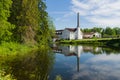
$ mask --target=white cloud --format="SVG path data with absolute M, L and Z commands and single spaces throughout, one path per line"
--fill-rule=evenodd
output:
M 94 24 L 98 24 L 113 25 L 120 25 L 120 6 L 119 8 L 120 4 L 120 0 L 71 0 L 72 5 L 71 7 L 71 11 L 75 13 L 78 12 L 79 12 L 81 16 L 85 16 L 84 17 L 88 22 L 92 22 Z
M 120 67 L 120 54 L 116 55 L 117 54 L 112 54 L 112 53 L 108 55 L 104 54 L 96 55 L 95 56 L 90 58 L 83 63 L 80 63 L 80 71 L 81 72 L 77 73 L 75 68 L 73 68 L 74 73 L 72 77 L 72 80 L 81 79 L 83 78 L 84 80 L 84 78 L 88 80 L 99 80 L 97 79 L 102 80 L 115 80 L 112 78 L 116 78 L 114 79 L 119 80 L 120 78 L 119 73 L 120 75 L 120 69 L 119 71 Z
M 55 11 L 53 12 L 48 12 L 51 14 L 58 14 L 56 15 L 61 14 L 65 14 L 69 12 L 65 11 Z
M 119 59 L 120 55 L 110 54 L 109 56 L 105 54 L 101 54 L 103 55 L 99 55 L 93 58 L 89 59 L 88 63 L 89 62 L 97 62 L 108 61 L 120 63 L 120 57 Z
M 77 8 L 78 7 L 82 9 L 88 10 L 89 9 L 89 5 L 82 3 L 77 0 L 72 0 L 73 2 L 72 3 L 74 6 L 73 7 Z M 76 5 L 74 5 L 74 4 L 75 4 Z
M 90 22 L 102 25 L 109 25 L 107 26 L 112 25 L 110 26 L 119 25 L 120 23 L 120 18 L 116 18 L 108 17 L 107 18 L 99 16 L 96 16 L 92 17 L 86 17 L 87 21 L 88 19 L 89 21 Z

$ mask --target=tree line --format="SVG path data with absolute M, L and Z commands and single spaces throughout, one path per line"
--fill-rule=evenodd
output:
M 47 8 L 44 0 L 0 0 L 0 42 L 4 41 L 8 42 L 11 41 L 21 43 L 35 44 L 37 43 L 44 44 L 48 43 L 50 39 L 54 33 L 54 27 L 53 23 L 50 18 L 47 12 L 46 13 L 46 8 Z
M 120 37 L 120 28 L 118 27 L 111 28 L 111 27 L 102 28 L 100 27 L 94 27 L 90 29 L 86 28 L 81 30 L 85 33 L 94 32 L 98 32 L 102 34 L 102 37 L 108 38 L 109 37 Z

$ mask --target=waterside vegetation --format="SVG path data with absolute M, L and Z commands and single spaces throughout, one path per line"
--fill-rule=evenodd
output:
M 36 49 L 42 45 L 44 45 L 48 46 L 52 40 L 52 37 L 54 34 L 55 29 L 53 23 L 51 19 L 46 11 L 47 6 L 46 5 L 44 1 L 45 0 L 18 0 L 20 1 L 12 0 L 3 0 L 1 1 L 0 2 L 0 55 L 3 54 L 11 54 L 19 52 L 22 53 L 28 52 L 36 48 Z
M 50 44 L 52 40 L 52 37 L 54 34 L 55 29 L 53 23 L 51 19 L 46 11 L 47 6 L 46 5 L 44 0 L 18 0 L 20 1 L 14 0 L 0 0 L 0 80 L 43 80 L 47 80 L 48 78 L 48 73 L 52 65 L 53 57 L 52 53 L 48 49 Z M 48 53 L 49 51 L 49 55 Z
M 120 38 L 98 38 L 100 39 L 94 38 L 96 39 L 88 39 L 74 40 L 60 40 L 59 43 L 64 44 L 77 44 L 75 45 L 82 44 L 87 44 L 91 45 L 104 46 L 118 47 L 120 47 Z
M 102 34 L 100 35 L 104 38 L 116 38 L 120 37 L 120 28 L 118 27 L 110 28 L 112 27 L 106 26 L 106 28 L 98 27 L 88 28 L 82 29 L 80 30 L 84 33 L 97 32 Z
M 54 62 L 54 55 L 50 49 L 48 48 L 50 47 L 43 46 L 42 45 L 39 49 L 30 51 L 26 53 L 20 53 L 8 55 L 0 56 L 0 80 L 25 80 L 23 79 L 28 80 L 48 80 L 48 78 L 50 71 L 52 67 L 52 65 Z

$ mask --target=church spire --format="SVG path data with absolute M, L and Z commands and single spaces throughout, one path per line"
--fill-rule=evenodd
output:
M 77 14 L 77 27 L 81 27 L 79 25 L 79 11 Z

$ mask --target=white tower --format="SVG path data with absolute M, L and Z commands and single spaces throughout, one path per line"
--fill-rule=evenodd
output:
M 77 28 L 76 39 L 83 39 L 83 35 L 80 29 L 79 22 L 79 13 L 77 13 Z

